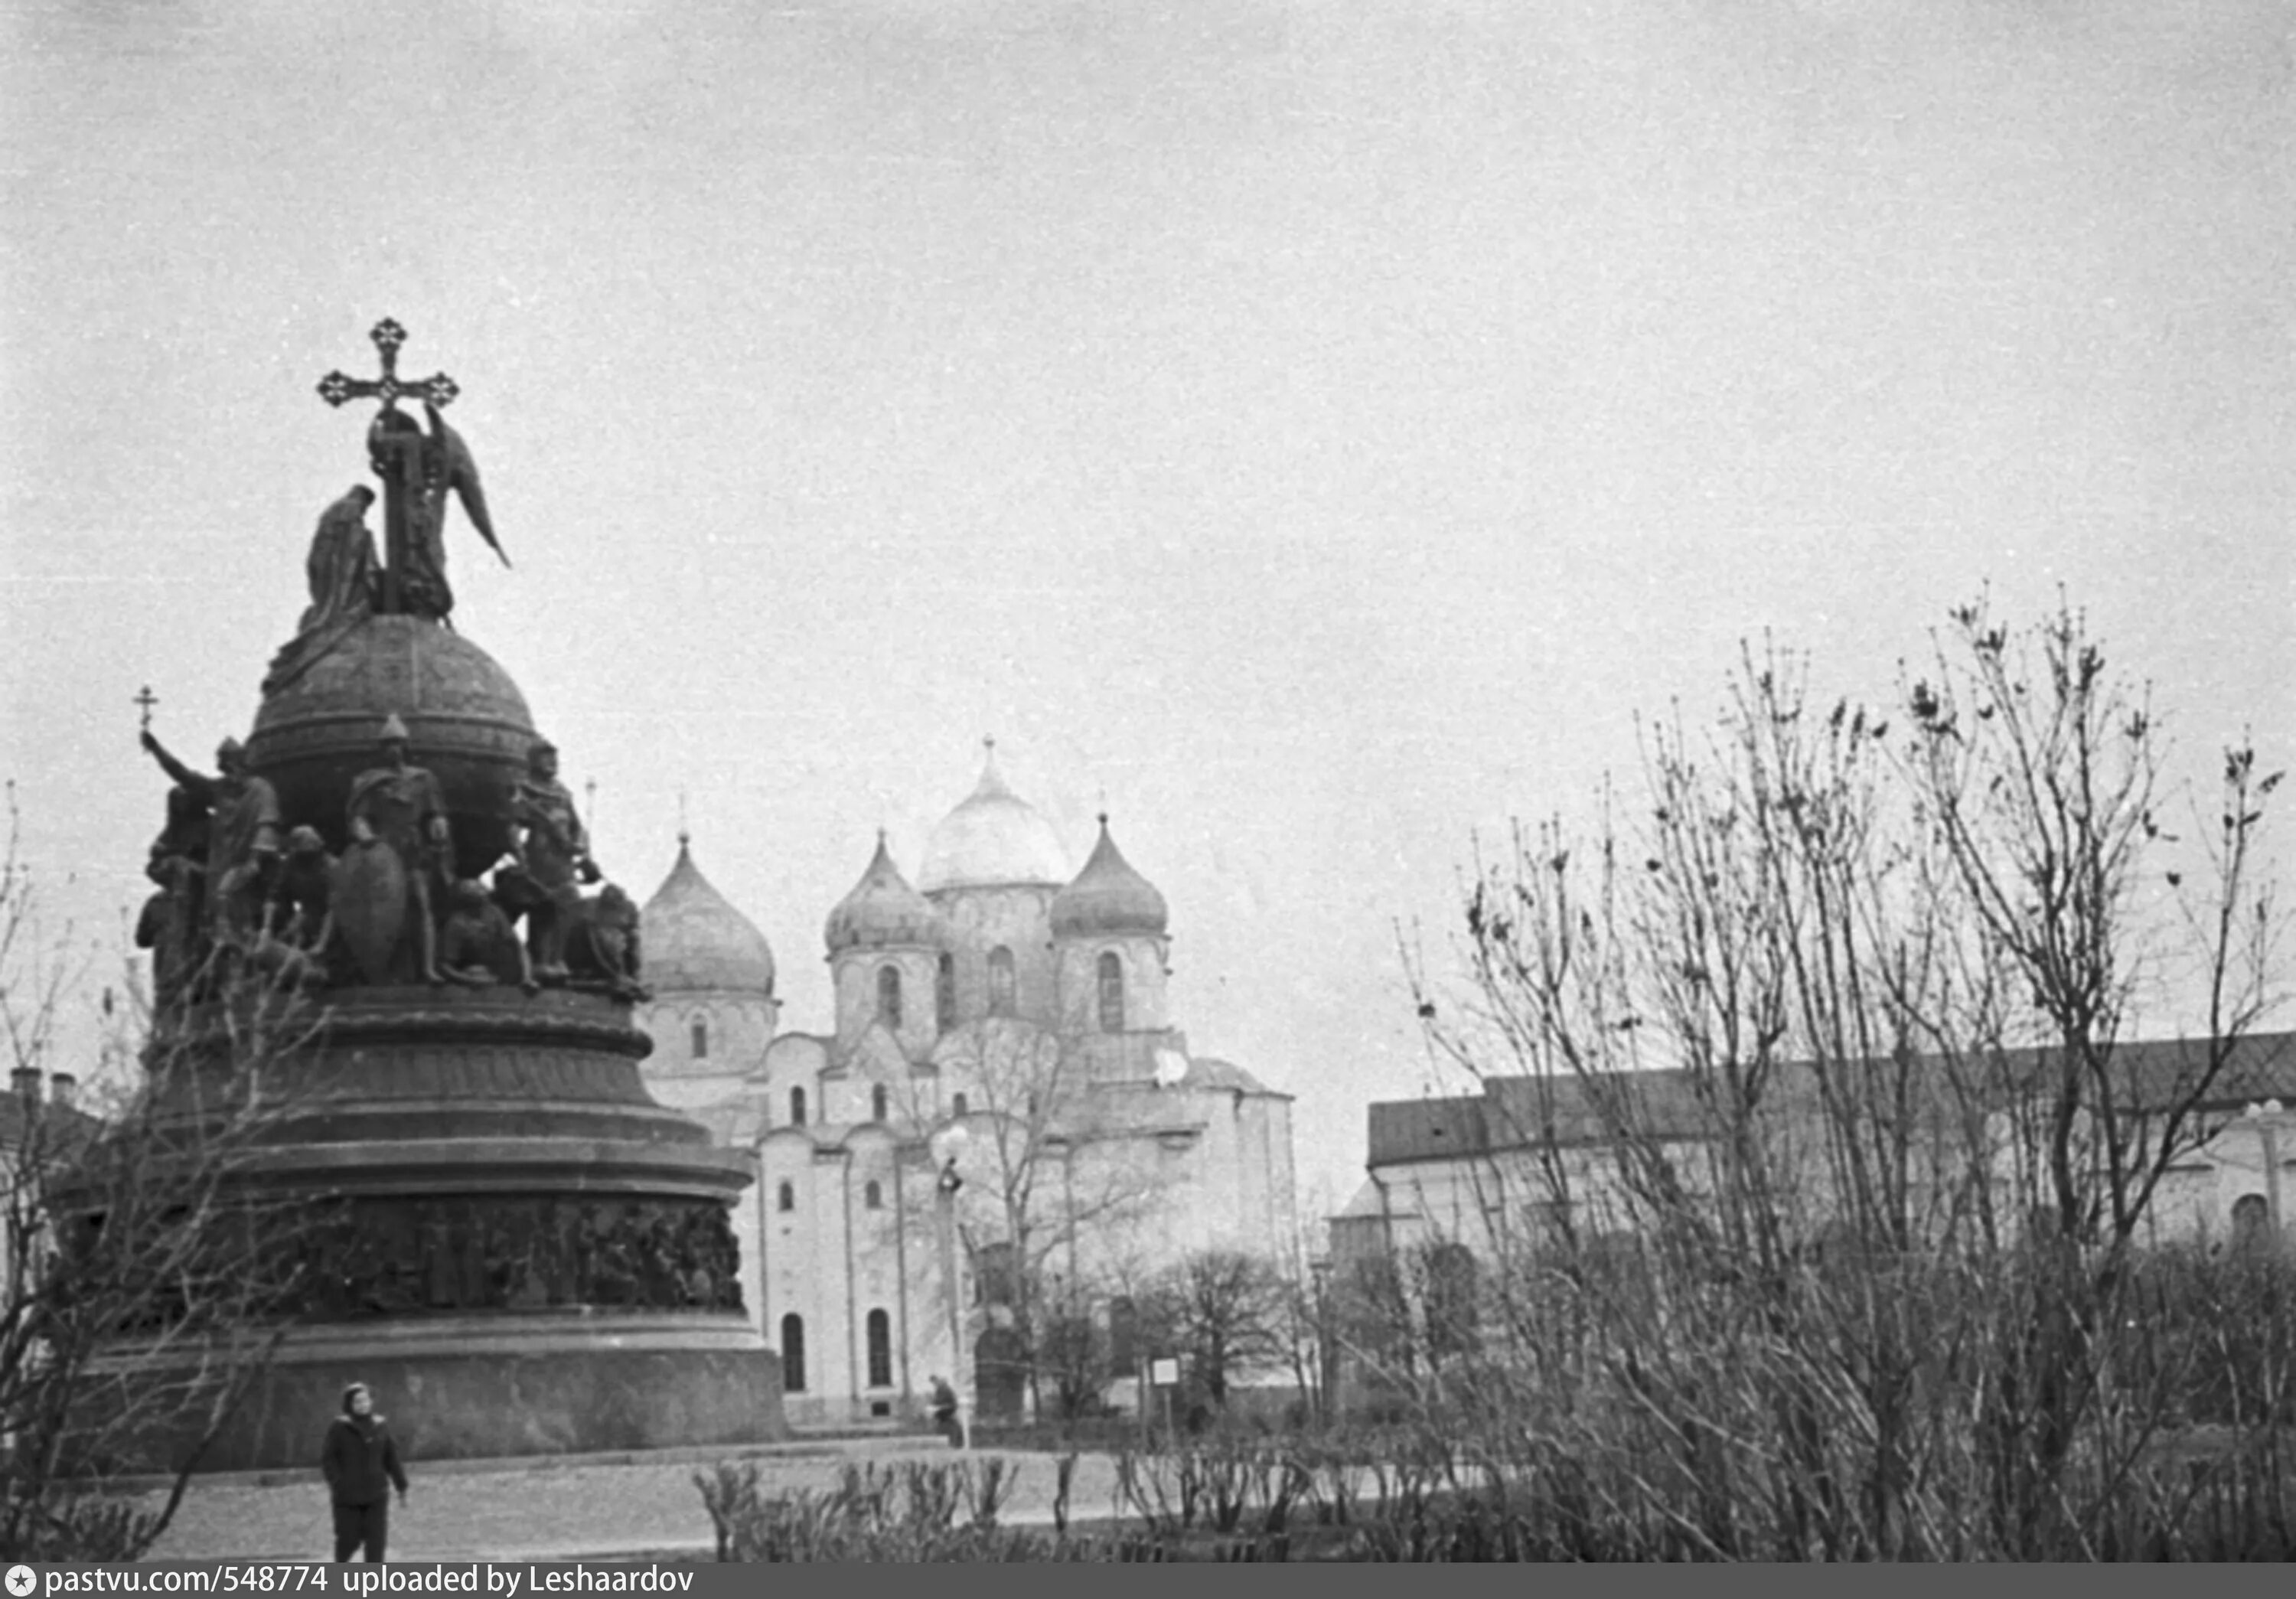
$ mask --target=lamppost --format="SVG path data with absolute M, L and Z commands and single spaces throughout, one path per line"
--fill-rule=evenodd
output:
M 2284 1227 L 2281 1166 L 2277 1134 L 2292 1123 L 2292 1118 L 2277 1098 L 2247 1105 L 2240 1119 L 2255 1132 L 2260 1144 L 2265 1171 L 2267 1210 L 2272 1253 L 2284 1253 L 2289 1245 Z
M 969 1448 L 974 1386 L 964 1342 L 962 1292 L 957 1266 L 955 1203 L 964 1181 L 957 1171 L 958 1158 L 970 1138 L 963 1125 L 951 1123 L 931 1139 L 930 1148 L 939 1172 L 937 1182 L 937 1219 L 942 1275 L 951 1342 L 952 1378 L 958 1395 L 957 1425 L 960 1448 Z
M 1320 1388 L 1319 1419 L 1327 1419 L 1338 1414 L 1339 1351 L 1332 1330 L 1332 1280 L 1333 1263 L 1328 1256 L 1309 1259 L 1312 1325 L 1316 1374 Z

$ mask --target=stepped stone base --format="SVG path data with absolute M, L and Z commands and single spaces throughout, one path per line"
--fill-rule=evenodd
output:
M 747 1153 L 711 1145 L 706 1129 L 652 1100 L 637 1068 L 649 1041 L 629 1025 L 627 1005 L 594 993 L 381 988 L 330 994 L 268 1075 L 263 1136 L 237 1156 L 234 1188 L 298 1218 L 278 1264 L 294 1269 L 284 1341 L 197 1466 L 204 1471 L 313 1466 L 348 1382 L 366 1382 L 410 1462 L 750 1444 L 785 1439 L 780 1364 L 742 1308 L 738 1252 L 727 1211 L 753 1176 Z M 202 1013 L 172 1088 L 193 1117 L 217 1103 L 230 1056 L 223 1018 Z M 115 1375 L 198 1387 L 196 1350 L 118 1349 Z M 179 1431 L 136 1440 L 135 1470 L 166 1469 L 192 1441 Z
M 522 1315 L 451 1319 L 420 1325 L 325 1327 L 298 1332 L 267 1371 L 231 1428 L 201 1464 L 205 1471 L 316 1465 L 322 1439 L 349 1381 L 368 1382 L 407 1461 L 561 1455 L 779 1440 L 788 1435 L 780 1411 L 780 1363 L 742 1317 L 668 1317 Z

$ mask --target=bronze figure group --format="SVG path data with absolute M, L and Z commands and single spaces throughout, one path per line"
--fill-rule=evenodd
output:
M 214 996 L 242 972 L 299 988 L 409 983 L 572 988 L 642 1001 L 638 911 L 614 884 L 586 897 L 581 886 L 603 882 L 570 794 L 558 778 L 555 746 L 537 741 L 507 802 L 513 849 L 485 881 L 454 876 L 453 826 L 443 789 L 432 772 L 413 762 L 407 726 L 393 714 L 378 733 L 378 762 L 355 776 L 344 811 L 348 849 L 338 857 L 311 825 L 285 830 L 274 785 L 248 770 L 242 746 L 229 738 L 218 748 L 215 776 L 191 770 L 145 729 L 141 742 L 173 779 L 166 826 L 152 848 L 146 872 L 157 888 L 139 917 L 137 944 L 153 953 L 155 996 L 163 1004 Z
M 174 780 L 165 829 L 152 848 L 146 872 L 157 887 L 138 920 L 137 944 L 153 952 L 156 996 L 161 1004 L 214 996 L 234 974 L 249 970 L 296 988 L 411 983 L 589 988 L 627 1001 L 642 998 L 636 907 L 612 884 L 586 898 L 581 888 L 602 882 L 570 791 L 558 781 L 556 748 L 537 740 L 502 817 L 513 845 L 489 883 L 456 877 L 453 820 L 439 778 L 413 760 L 409 728 L 398 714 L 386 717 L 377 735 L 378 761 L 354 777 L 343 817 L 344 854 L 332 855 L 319 829 L 301 824 L 287 832 L 274 784 L 249 771 L 243 747 L 228 738 L 217 750 L 216 775 L 192 771 L 150 733 L 150 690 L 144 691 L 143 744 Z M 366 432 L 370 464 L 381 480 L 386 560 L 365 521 L 379 495 L 357 484 L 322 512 L 305 563 L 310 598 L 292 637 L 273 658 L 263 685 L 266 697 L 291 686 L 378 616 L 405 615 L 447 626 L 453 607 L 442 532 L 451 500 L 504 562 L 470 447 L 440 414 L 459 390 L 446 374 L 403 380 L 396 368 L 406 330 L 388 318 L 373 331 L 381 374 L 365 381 L 331 372 L 318 390 L 331 406 L 362 398 L 382 402 Z M 398 408 L 400 399 L 420 399 L 429 430 Z
M 510 1197 L 352 1201 L 329 1225 L 313 1228 L 298 1265 L 306 1313 L 318 1319 L 355 1319 L 371 1316 L 574 1308 L 629 1311 L 696 1309 L 740 1312 L 743 1307 L 737 1245 L 724 1206 L 706 1201 L 540 1200 Z

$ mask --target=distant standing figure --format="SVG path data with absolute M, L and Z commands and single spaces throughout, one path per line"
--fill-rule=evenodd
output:
M 931 1378 L 931 1414 L 937 1430 L 948 1438 L 953 1447 L 962 1447 L 963 1439 L 957 1422 L 958 1398 L 953 1388 L 942 1376 L 936 1374 Z
M 322 1466 L 331 1494 L 335 1536 L 334 1561 L 343 1562 L 363 1546 L 365 1561 L 381 1563 L 385 1559 L 390 1491 L 394 1485 L 402 1505 L 408 1495 L 408 1482 L 383 1417 L 374 1413 L 371 1393 L 365 1383 L 354 1382 L 344 1390 L 342 1416 L 332 1423 L 324 1447 Z

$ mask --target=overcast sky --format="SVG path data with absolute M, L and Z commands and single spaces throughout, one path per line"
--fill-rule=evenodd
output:
M 1587 814 L 1603 772 L 1635 767 L 1635 712 L 1709 709 L 1750 633 L 1808 647 L 1824 689 L 1882 699 L 1948 608 L 1988 582 L 2004 613 L 2033 618 L 2063 588 L 2155 694 L 2194 772 L 2248 723 L 2274 766 L 2289 759 L 2296 134 L 2289 8 L 2276 0 L 1950 0 L 1025 4 L 955 0 L 824 4 L 6 0 L 0 208 L 0 636 L 6 640 L 1 756 L 55 926 L 114 964 L 166 784 L 135 746 L 136 689 L 160 693 L 156 731 L 189 757 L 250 726 L 264 665 L 305 604 L 301 563 L 316 513 L 365 472 L 360 420 L 313 393 L 330 367 L 370 371 L 377 318 L 406 324 L 409 372 L 448 371 L 513 571 L 451 529 L 457 625 L 513 673 L 577 788 L 593 780 L 601 862 L 643 898 L 671 866 L 683 791 L 701 866 L 772 939 L 791 1026 L 828 1024 L 821 922 L 864 869 L 881 824 L 913 879 L 931 825 L 972 787 L 983 734 L 1082 863 L 1103 799 L 1124 850 L 1172 904 L 1175 1013 L 1192 1041 L 1293 1093 L 1306 1201 L 1343 1201 L 1360 1167 L 1365 1102 L 1418 1093 L 1427 1076 L 1395 953 L 1398 922 L 1440 945 L 1472 840 L 1518 816 Z

